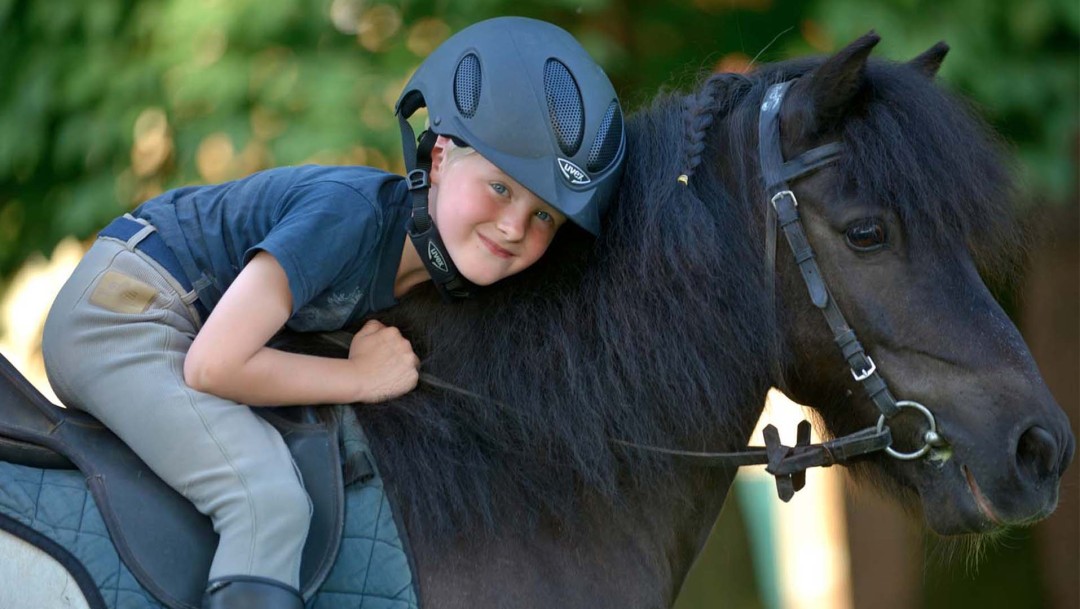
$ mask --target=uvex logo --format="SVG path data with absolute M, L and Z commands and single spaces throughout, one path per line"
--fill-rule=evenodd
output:
M 588 184 L 592 181 L 587 174 L 580 168 L 573 163 L 563 158 L 558 158 L 558 164 L 561 171 L 564 176 L 571 184 L 580 185 Z
M 443 254 L 433 242 L 429 242 L 428 247 L 428 258 L 435 267 L 444 272 L 448 272 L 448 268 L 445 261 Z

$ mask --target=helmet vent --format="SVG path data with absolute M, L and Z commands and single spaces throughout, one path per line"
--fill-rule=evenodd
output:
M 563 63 L 554 59 L 547 59 L 544 70 L 544 87 L 551 124 L 562 152 L 569 156 L 575 155 L 580 148 L 583 139 L 584 121 L 584 108 L 580 91 L 571 73 Z
M 611 102 L 604 116 L 596 137 L 593 142 L 587 160 L 587 170 L 594 173 L 604 170 L 612 162 L 620 147 L 623 134 L 623 120 L 619 104 L 617 100 Z
M 481 71 L 479 61 L 475 54 L 470 53 L 462 58 L 457 67 L 454 79 L 454 99 L 460 113 L 466 118 L 473 118 L 477 109 L 481 88 Z

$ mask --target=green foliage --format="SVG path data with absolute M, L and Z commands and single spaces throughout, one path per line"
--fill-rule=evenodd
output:
M 707 71 L 836 48 L 872 27 L 884 35 L 881 55 L 908 58 L 942 37 L 954 46 L 941 77 L 971 96 L 1016 147 L 1034 197 L 1049 200 L 1071 199 L 1075 183 L 1078 9 L 1075 1 L 888 0 L 871 4 L 848 0 L 666 0 L 561 0 L 545 2 L 398 0 L 125 0 L 0 0 L 0 278 L 5 277 L 32 251 L 48 251 L 65 234 L 87 238 L 108 220 L 155 194 L 183 184 L 225 180 L 270 166 L 309 162 L 373 164 L 400 170 L 398 135 L 391 107 L 403 82 L 431 47 L 448 34 L 482 18 L 510 13 L 551 20 L 573 32 L 608 71 L 628 108 L 639 106 L 663 87 L 683 87 Z
M 229 0 L 97 0 L 85 3 L 56 0 L 0 0 L 0 239 L 0 276 L 8 276 L 31 251 L 49 250 L 65 234 L 88 237 L 110 219 L 158 192 L 183 184 L 228 179 L 270 166 L 308 162 L 343 163 L 359 160 L 396 168 L 397 135 L 392 120 L 392 104 L 403 79 L 420 60 L 414 27 L 424 16 L 450 20 L 457 29 L 498 7 L 481 1 L 465 8 L 425 3 L 409 3 L 409 14 L 401 15 L 401 3 L 340 0 L 329 2 Z M 377 43 L 363 44 L 364 19 L 376 7 L 390 18 L 373 25 L 380 29 Z M 437 24 L 427 30 L 429 47 L 452 30 Z
M 1080 4 L 1073 0 L 1006 1 L 988 2 L 981 0 L 883 0 L 872 4 L 853 0 L 820 0 L 812 14 L 839 44 L 874 28 L 882 37 L 881 49 L 885 55 L 899 59 L 912 57 L 943 38 L 952 49 L 939 74 L 952 88 L 970 96 L 986 119 L 1014 146 L 1022 173 L 1026 201 L 1076 205 L 1077 178 L 1078 101 L 1080 97 L 1078 53 L 1080 46 Z

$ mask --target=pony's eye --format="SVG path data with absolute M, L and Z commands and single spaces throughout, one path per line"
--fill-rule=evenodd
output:
M 879 219 L 867 218 L 854 222 L 845 229 L 845 235 L 847 242 L 852 249 L 864 252 L 873 251 L 879 249 L 885 245 L 887 238 L 885 226 Z

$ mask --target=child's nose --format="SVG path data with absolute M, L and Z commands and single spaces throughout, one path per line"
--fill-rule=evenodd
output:
M 522 206 L 514 205 L 510 205 L 505 208 L 499 218 L 498 227 L 508 241 L 519 241 L 524 237 L 530 215 L 529 211 Z

